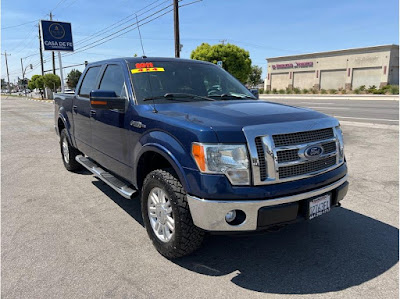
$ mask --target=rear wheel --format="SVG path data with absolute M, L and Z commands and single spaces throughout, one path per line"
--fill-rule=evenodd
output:
M 60 146 L 62 157 L 63 162 L 66 169 L 70 171 L 76 171 L 82 169 L 82 166 L 74 159 L 77 155 L 81 154 L 76 148 L 72 147 L 68 139 L 67 132 L 65 128 L 61 131 L 60 136 Z
M 181 257 L 191 253 L 200 247 L 204 237 L 204 232 L 194 225 L 186 198 L 186 193 L 178 179 L 174 176 L 170 170 L 163 170 L 159 169 L 148 174 L 143 184 L 141 204 L 142 204 L 142 214 L 148 235 L 156 248 L 162 255 L 170 259 Z

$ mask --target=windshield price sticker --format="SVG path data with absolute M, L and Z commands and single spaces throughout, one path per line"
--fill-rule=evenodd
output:
M 142 67 L 134 69 L 131 70 L 132 75 L 133 74 L 149 72 L 164 72 L 164 68 L 162 67 L 156 67 L 150 66 L 152 67 L 147 66 L 146 67 Z M 141 63 L 137 63 L 136 66 L 136 68 L 138 64 L 142 64 Z M 151 65 L 153 65 L 152 63 Z
M 144 63 L 136 63 L 135 65 L 136 69 L 131 69 L 131 73 L 133 74 L 147 72 L 163 72 L 165 71 L 164 68 L 160 67 L 154 67 L 153 64 L 154 63 L 148 62 Z

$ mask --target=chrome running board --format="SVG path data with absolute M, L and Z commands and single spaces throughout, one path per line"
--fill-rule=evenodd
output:
M 116 191 L 122 196 L 128 199 L 131 199 L 132 195 L 138 191 L 129 187 L 127 183 L 120 180 L 113 175 L 106 171 L 93 161 L 90 159 L 81 155 L 79 155 L 74 159 L 92 173 L 98 178 L 108 185 Z

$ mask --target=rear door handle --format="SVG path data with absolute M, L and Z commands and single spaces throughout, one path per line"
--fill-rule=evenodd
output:
M 96 110 L 90 110 L 90 115 L 92 116 L 96 115 Z
M 75 111 L 77 111 L 77 106 L 75 105 L 73 105 L 73 111 L 77 112 Z

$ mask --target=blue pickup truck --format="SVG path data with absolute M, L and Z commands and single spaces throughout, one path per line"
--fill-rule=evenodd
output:
M 312 110 L 273 103 L 259 100 L 237 80 L 222 68 L 207 62 L 181 59 L 140 57 L 114 59 L 88 64 L 79 81 L 75 94 L 58 94 L 55 98 L 55 129 L 60 138 L 60 146 L 63 162 L 67 170 L 74 171 L 84 167 L 124 197 L 130 199 L 140 195 L 142 215 L 147 232 L 155 247 L 161 254 L 170 259 L 190 254 L 200 246 L 206 233 L 250 232 L 278 227 L 303 219 L 313 219 L 338 206 L 348 190 L 347 171 L 340 125 L 336 119 Z

